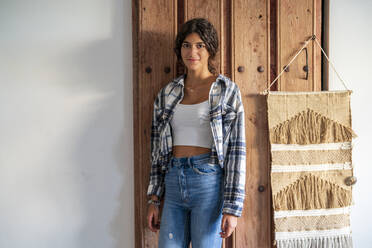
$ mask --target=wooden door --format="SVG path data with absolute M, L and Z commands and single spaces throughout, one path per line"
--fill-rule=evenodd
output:
M 299 0 L 295 1 L 265 0 L 161 0 L 132 0 L 133 28 L 133 65 L 134 79 L 133 83 L 134 127 L 135 225 L 135 247 L 157 247 L 157 234 L 152 233 L 146 226 L 146 195 L 150 166 L 150 127 L 153 102 L 158 91 L 171 80 L 185 71 L 177 62 L 173 50 L 174 40 L 178 29 L 183 22 L 195 17 L 208 18 L 218 31 L 220 42 L 220 50 L 216 57 L 219 64 L 219 72 L 231 78 L 237 83 L 241 90 L 245 112 L 247 156 L 246 197 L 242 218 L 239 218 L 238 226 L 232 236 L 224 241 L 223 247 L 259 248 L 272 247 L 272 214 L 270 184 L 269 149 L 265 98 L 259 93 L 268 87 L 279 71 L 289 61 L 289 57 L 301 47 L 301 43 L 314 33 L 320 38 L 321 16 L 321 0 Z M 313 46 L 308 49 L 308 79 L 304 81 L 304 57 L 299 59 L 272 89 L 287 90 L 320 90 L 321 65 L 320 52 Z

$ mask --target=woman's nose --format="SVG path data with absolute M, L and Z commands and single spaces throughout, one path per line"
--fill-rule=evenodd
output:
M 193 45 L 190 50 L 191 55 L 193 55 L 197 54 L 198 50 L 196 47 L 196 46 Z

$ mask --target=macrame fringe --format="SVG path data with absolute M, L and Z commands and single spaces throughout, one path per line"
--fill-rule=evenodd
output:
M 276 240 L 277 248 L 352 248 L 352 239 L 351 235 L 340 235 L 342 236 L 321 237 L 303 238 L 287 240 Z
M 352 194 L 351 190 L 347 190 L 333 183 L 318 177 L 309 173 L 301 177 L 293 183 L 280 191 L 274 196 L 274 207 L 275 211 L 284 210 L 297 210 L 320 209 L 337 208 L 350 206 L 352 202 Z
M 307 109 L 288 120 L 278 125 L 271 130 L 270 135 L 271 143 L 282 144 L 298 144 L 302 145 L 307 144 L 332 143 L 345 142 L 350 142 L 356 135 L 351 128 L 342 125 L 310 109 Z

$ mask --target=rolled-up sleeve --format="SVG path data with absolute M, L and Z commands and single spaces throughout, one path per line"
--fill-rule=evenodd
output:
M 236 88 L 234 99 L 234 107 L 236 111 L 236 117 L 232 125 L 228 146 L 225 159 L 225 183 L 224 194 L 223 213 L 230 214 L 240 217 L 242 213 L 245 194 L 246 165 L 246 150 L 244 109 L 239 88 Z

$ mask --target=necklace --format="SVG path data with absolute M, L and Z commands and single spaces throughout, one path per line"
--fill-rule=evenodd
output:
M 189 91 L 195 91 L 195 89 L 193 88 L 186 87 L 186 90 Z
M 200 88 L 202 88 L 206 86 L 207 86 L 207 84 L 203 84 L 199 83 L 200 84 L 196 84 L 196 86 L 192 87 L 185 86 L 186 90 L 190 91 L 194 91 Z

